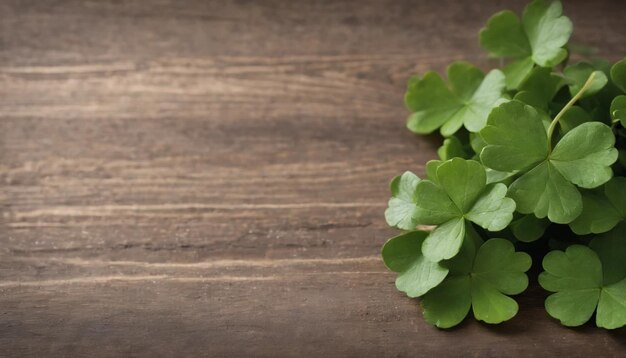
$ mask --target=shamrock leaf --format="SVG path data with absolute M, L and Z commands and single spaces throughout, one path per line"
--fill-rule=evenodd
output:
M 416 206 L 415 189 L 421 178 L 408 171 L 403 174 L 394 178 L 391 182 L 390 186 L 392 197 L 388 203 L 388 207 L 385 212 L 385 218 L 388 225 L 405 230 L 412 230 L 416 228 L 415 215 Z
M 405 293 L 410 297 L 418 297 L 424 294 L 442 282 L 448 273 L 448 269 L 440 264 L 435 262 L 430 261 L 421 254 L 421 247 L 428 233 L 421 231 L 413 231 L 395 237 L 386 242 L 382 250 L 382 255 L 385 265 L 391 270 L 399 273 L 396 282 L 397 289 Z
M 579 245 L 572 245 L 564 251 L 552 251 L 545 256 L 543 262 L 544 272 L 540 274 L 539 281 L 542 287 L 551 292 L 555 292 L 546 299 L 545 304 L 546 309 L 551 316 L 560 320 L 563 325 L 570 326 L 578 326 L 587 322 L 596 310 L 596 326 L 610 329 L 614 329 L 626 325 L 626 273 L 623 264 L 626 260 L 626 244 L 621 234 L 594 239 L 591 245 L 597 252 L 585 246 Z
M 562 15 L 562 7 L 559 1 L 536 0 L 525 7 L 521 21 L 517 15 L 510 11 L 501 11 L 490 18 L 486 26 L 480 33 L 480 45 L 493 56 L 498 57 L 512 58 L 518 60 L 505 68 L 507 87 L 511 89 L 516 88 L 524 80 L 535 64 L 544 67 L 552 67 L 563 61 L 567 56 L 567 52 L 563 47 L 569 39 L 573 29 L 571 21 L 566 17 Z
M 547 219 L 539 219 L 532 215 L 525 215 L 520 218 L 516 220 L 511 222 L 510 227 L 513 234 L 519 241 L 526 242 L 532 242 L 537 240 L 542 237 L 546 229 L 550 223 Z
M 448 67 L 447 71 L 450 85 L 446 84 L 442 78 L 435 72 L 427 72 L 421 79 L 417 78 L 410 79 L 405 97 L 406 106 L 412 112 L 407 121 L 407 128 L 416 133 L 430 133 L 439 128 L 443 136 L 451 136 L 464 125 L 468 130 L 475 132 L 482 128 L 491 109 L 502 101 L 502 93 L 504 89 L 504 76 L 500 70 L 493 70 L 485 76 L 480 69 L 465 62 L 456 62 Z
M 491 239 L 482 244 L 474 257 L 471 250 L 463 250 L 459 255 L 467 260 L 468 256 L 474 260 L 471 265 L 460 265 L 456 262 L 456 258 L 449 263 L 450 269 L 450 275 L 438 286 L 431 290 L 422 297 L 422 304 L 425 319 L 430 323 L 442 328 L 452 327 L 460 323 L 468 313 L 471 307 L 476 319 L 492 324 L 500 323 L 510 319 L 515 316 L 518 310 L 518 306 L 514 299 L 507 296 L 518 294 L 524 291 L 528 284 L 528 279 L 525 273 L 531 266 L 531 259 L 529 255 L 519 252 L 515 252 L 513 245 L 508 241 L 503 239 Z
M 514 98 L 537 108 L 547 111 L 549 103 L 561 87 L 562 81 L 550 68 L 536 67 L 530 73 L 527 78 L 519 87 L 519 91 Z
M 466 219 L 490 231 L 498 231 L 504 229 L 512 219 L 512 214 L 515 209 L 515 203 L 509 198 L 505 197 L 507 189 L 504 184 L 493 184 L 487 185 L 485 168 L 476 161 L 455 158 L 444 162 L 434 161 L 427 166 L 428 180 L 423 180 L 418 183 L 416 189 L 416 205 L 415 218 L 417 224 L 432 225 L 439 225 L 426 239 L 422 247 L 422 251 L 429 260 L 436 262 L 454 257 L 460 249 L 466 230 Z
M 593 95 L 599 91 L 608 83 L 608 79 L 602 71 L 595 70 L 594 66 L 588 63 L 580 62 L 576 64 L 568 66 L 563 70 L 563 74 L 568 84 L 569 89 L 572 96 L 576 95 L 582 88 L 586 81 L 593 72 L 595 74 L 593 82 L 588 89 L 584 92 L 583 97 Z
M 470 156 L 462 142 L 455 136 L 450 136 L 444 140 L 443 144 L 437 151 L 438 156 L 444 161 L 456 157 L 466 158 L 466 159 Z
M 622 177 L 615 177 L 605 184 L 602 191 L 597 192 L 593 191 L 583 192 L 582 196 L 583 202 L 583 209 L 581 214 L 574 221 L 569 224 L 573 232 L 579 235 L 584 235 L 592 233 L 597 234 L 609 231 L 613 228 L 621 221 L 626 220 L 626 178 Z
M 612 80 L 615 85 L 625 93 L 626 93 L 626 57 L 620 61 L 616 63 L 611 67 L 610 74 Z
M 565 134 L 552 150 L 541 114 L 535 109 L 518 101 L 510 101 L 499 106 L 491 112 L 486 127 L 479 133 L 487 144 L 479 155 L 484 165 L 495 170 L 508 172 L 518 170 L 522 175 L 511 184 L 508 195 L 515 200 L 519 212 L 525 214 L 534 213 L 537 218 L 547 217 L 554 223 L 570 223 L 582 212 L 582 198 L 576 186 L 584 188 L 594 188 L 607 182 L 613 175 L 610 167 L 617 159 L 617 151 L 614 147 L 615 139 L 610 127 L 598 122 L 583 123 Z
M 626 127 L 626 95 L 622 95 L 615 97 L 611 103 L 610 111 L 612 120 L 620 121 L 623 127 Z

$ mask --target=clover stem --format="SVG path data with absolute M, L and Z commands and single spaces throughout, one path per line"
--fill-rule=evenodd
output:
M 548 129 L 548 135 L 547 133 L 548 141 L 549 151 L 552 152 L 552 137 L 556 127 L 558 123 L 564 114 L 570 108 L 579 100 L 592 84 L 596 74 L 595 72 L 592 72 L 587 80 L 582 87 L 572 98 L 561 110 L 555 117 L 552 121 Z

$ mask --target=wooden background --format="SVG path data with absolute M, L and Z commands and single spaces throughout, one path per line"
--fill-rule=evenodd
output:
M 524 1 L 250 1 L 115 1 L 45 1 L 3 0 L 0 4 L 0 261 L 0 356 L 158 356 L 265 357 L 288 356 L 359 357 L 551 355 L 586 356 L 623 356 L 626 346 L 626 329 L 608 332 L 589 326 L 569 330 L 548 317 L 543 309 L 544 294 L 535 287 L 518 298 L 522 309 L 516 319 L 495 328 L 470 320 L 446 333 L 424 323 L 417 302 L 398 292 L 378 256 L 381 244 L 395 232 L 387 228 L 383 218 L 389 178 L 408 169 L 423 174 L 425 161 L 434 157 L 439 138 L 414 136 L 406 130 L 402 97 L 407 76 L 428 69 L 442 70 L 448 62 L 463 58 L 487 68 L 493 64 L 478 47 L 477 32 L 491 14 L 505 7 L 520 11 Z M 565 3 L 566 13 L 575 21 L 575 39 L 600 49 L 599 54 L 615 61 L 626 54 L 626 2 L 576 0 Z

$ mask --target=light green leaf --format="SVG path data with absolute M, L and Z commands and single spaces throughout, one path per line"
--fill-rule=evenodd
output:
M 581 62 L 568 66 L 563 70 L 563 74 L 568 84 L 571 96 L 576 95 L 582 88 L 585 83 L 592 73 L 595 73 L 594 79 L 590 87 L 583 93 L 583 97 L 589 96 L 594 94 L 601 90 L 608 82 L 608 79 L 602 71 L 597 71 L 591 64 L 584 62 Z
M 568 41 L 573 30 L 573 25 L 569 18 L 562 16 L 562 4 L 558 1 L 535 0 L 525 8 L 522 18 L 522 25 L 530 43 L 532 50 L 532 57 L 535 63 L 544 67 L 552 67 L 563 61 L 567 55 L 566 50 L 562 48 Z
M 464 62 L 455 62 L 447 68 L 449 85 L 437 74 L 433 72 L 426 73 L 422 79 L 414 78 L 409 82 L 405 98 L 406 106 L 412 113 L 407 122 L 407 127 L 412 131 L 418 133 L 430 133 L 439 128 L 444 136 L 449 136 L 453 134 L 464 125 L 469 131 L 477 131 L 482 128 L 491 109 L 503 101 L 502 94 L 505 86 L 504 81 L 504 74 L 498 70 L 493 70 L 485 76 L 479 69 L 472 65 Z
M 455 136 L 450 136 L 444 140 L 443 144 L 437 151 L 439 158 L 443 161 L 457 157 L 463 158 L 467 159 L 470 156 L 465 149 L 462 142 Z
M 505 82 L 507 90 L 512 90 L 516 89 L 527 79 L 531 72 L 534 66 L 534 61 L 530 56 L 525 58 L 512 62 L 504 67 L 502 70 L 505 76 Z
M 513 13 L 509 11 L 499 12 L 490 19 L 484 29 L 480 33 L 480 43 L 492 56 L 522 59 L 529 57 L 537 64 L 544 67 L 552 67 L 566 59 L 567 53 L 563 47 L 568 41 L 573 29 L 571 21 L 566 17 L 562 15 L 562 7 L 560 2 L 554 1 L 535 0 L 526 7 L 521 20 Z
M 420 181 L 419 177 L 408 171 L 401 175 L 403 176 L 398 176 L 393 179 L 390 186 L 392 197 L 389 201 L 388 206 L 385 212 L 385 218 L 388 225 L 405 230 L 413 230 L 417 226 L 415 217 L 417 208 L 415 195 L 417 185 Z
M 456 255 L 459 251 L 465 235 L 465 220 L 462 218 L 455 218 L 435 228 L 424 242 L 422 250 L 424 254 L 430 261 L 437 262 L 444 260 L 450 259 Z
M 602 123 L 596 122 L 584 123 L 565 134 L 555 147 L 550 157 L 550 161 L 567 180 L 583 188 L 594 188 L 607 182 L 614 175 L 610 167 L 617 159 L 618 151 L 614 148 L 615 138 L 611 128 Z
M 430 260 L 435 262 L 454 257 L 458 252 L 465 235 L 466 219 L 479 225 L 488 230 L 495 231 L 503 229 L 511 220 L 515 205 L 513 201 L 505 196 L 506 188 L 503 184 L 499 184 L 487 186 L 485 169 L 481 164 L 475 161 L 457 158 L 442 162 L 436 161 L 428 163 L 427 170 L 429 178 L 435 178 L 436 182 L 432 180 L 424 180 L 418 183 L 416 191 L 416 224 L 439 225 L 431 234 L 424 244 L 423 253 Z
M 549 152 L 547 135 L 539 113 L 532 107 L 517 101 L 510 101 L 495 108 L 489 116 L 487 124 L 484 129 L 480 131 L 480 135 L 487 144 L 480 154 L 481 160 L 485 166 L 496 170 L 508 172 L 516 170 L 524 170 L 535 166 L 546 159 Z
M 462 213 L 441 187 L 431 180 L 423 180 L 418 183 L 416 190 L 416 223 L 424 225 L 438 225 L 446 222 L 452 219 L 462 216 Z
M 509 196 L 517 203 L 517 209 L 520 213 L 527 214 L 534 213 L 537 218 L 543 218 L 548 217 L 551 222 L 563 224 L 568 223 L 574 220 L 582 212 L 582 200 L 579 192 L 574 185 L 570 183 L 548 162 L 543 162 L 513 182 L 509 188 Z
M 462 213 L 468 212 L 486 186 L 486 174 L 482 165 L 475 161 L 456 158 L 445 162 L 437 168 L 437 174 L 439 183 L 442 188 L 456 205 Z
M 407 121 L 407 125 L 408 129 L 416 133 L 430 133 L 440 127 L 450 119 L 454 113 L 458 112 L 458 98 L 455 97 L 441 77 L 436 72 L 427 72 L 422 79 L 416 78 L 412 78 L 409 82 L 405 98 L 405 103 L 407 107 L 412 113 Z
M 506 181 L 510 179 L 516 175 L 518 171 L 507 172 L 499 171 L 489 168 L 484 168 L 486 169 L 487 179 L 487 184 L 497 183 Z
M 431 181 L 435 183 L 439 182 L 437 177 L 436 172 L 439 166 L 445 162 L 441 160 L 431 160 L 426 163 L 426 172 L 427 178 Z
M 511 11 L 506 10 L 497 13 L 490 18 L 485 28 L 481 29 L 479 36 L 481 45 L 489 51 L 490 55 L 497 57 L 506 57 L 519 58 L 530 57 L 532 53 L 532 49 L 519 17 Z
M 467 213 L 466 218 L 471 221 L 490 231 L 499 231 L 504 229 L 511 221 L 516 205 L 512 199 L 506 197 L 507 191 L 507 187 L 503 184 L 493 184 L 488 186 L 484 193 L 475 203 L 469 212 Z
M 524 102 L 528 101 L 530 103 L 526 103 L 545 110 L 548 110 L 548 105 L 555 95 L 561 86 L 562 81 L 560 77 L 553 73 L 551 68 L 541 67 L 535 67 L 530 73 L 527 78 L 519 87 L 519 92 L 514 99 L 517 99 L 521 96 L 526 97 Z
M 382 250 L 382 255 L 385 265 L 391 270 L 399 273 L 396 282 L 396 286 L 400 291 L 404 292 L 410 297 L 419 297 L 438 285 L 442 282 L 448 273 L 448 269 L 438 263 L 430 261 L 423 256 L 421 252 L 422 245 L 428 233 L 420 231 L 413 231 L 393 238 L 386 242 Z
M 501 96 L 505 87 L 505 76 L 500 70 L 491 70 L 485 77 L 483 81 L 466 104 L 466 113 L 463 119 L 463 123 L 469 132 L 479 132 L 484 126 L 491 110 L 498 105 L 508 100 Z

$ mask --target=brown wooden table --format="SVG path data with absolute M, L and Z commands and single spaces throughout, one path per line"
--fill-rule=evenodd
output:
M 494 327 L 469 321 L 446 333 L 424 323 L 418 303 L 395 290 L 393 274 L 386 271 L 378 256 L 381 244 L 394 233 L 383 220 L 389 178 L 408 169 L 423 174 L 425 161 L 434 157 L 439 138 L 414 136 L 405 129 L 402 97 L 407 76 L 430 69 L 442 70 L 451 60 L 464 59 L 486 68 L 494 65 L 478 47 L 477 32 L 493 12 L 506 8 L 521 10 L 523 1 L 314 1 L 41 1 L 3 0 L 0 4 L 0 204 L 0 356 L 68 356 L 361 357 L 458 356 L 625 356 L 626 330 L 607 332 L 590 325 L 577 329 L 563 328 L 543 311 L 544 294 L 535 287 L 520 297 L 521 313 L 511 322 Z M 626 54 L 626 2 L 577 0 L 565 3 L 566 12 L 575 22 L 575 40 L 599 48 L 599 54 L 615 61 Z

